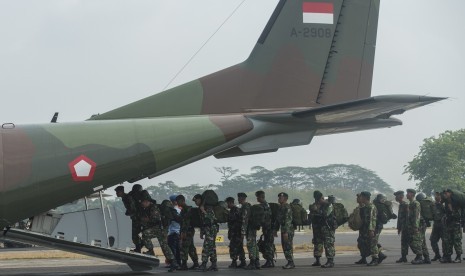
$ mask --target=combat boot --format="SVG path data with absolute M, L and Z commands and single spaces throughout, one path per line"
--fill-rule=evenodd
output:
M 396 263 L 407 263 L 408 261 L 406 257 L 407 256 L 402 256 L 400 259 L 396 260 Z
M 172 260 L 171 259 L 169 268 L 168 272 L 175 272 L 178 268 L 176 260 Z
M 462 260 L 461 255 L 462 254 L 457 254 L 457 255 L 454 261 L 452 262 L 455 263 L 461 263 Z
M 281 267 L 284 269 L 294 269 L 295 267 L 295 265 L 293 261 L 288 261 L 288 263 L 284 266 Z
M 141 246 L 139 245 L 137 245 L 133 251 L 133 252 L 137 253 L 141 253 Z
M 428 255 L 424 256 L 424 258 L 423 263 L 426 264 L 431 264 L 431 261 Z
M 369 266 L 377 266 L 379 263 L 379 259 L 377 258 L 372 258 L 371 262 L 366 265 Z
M 323 265 L 320 266 L 323 268 L 330 268 L 334 267 L 334 259 L 332 258 L 328 258 L 326 263 Z
M 188 270 L 187 261 L 188 260 L 183 260 L 180 262 L 182 262 L 180 267 L 179 270 L 186 271 L 184 270 Z
M 441 256 L 439 254 L 435 254 L 434 258 L 430 260 L 433 261 L 431 262 L 437 261 L 441 259 Z
M 241 259 L 240 261 L 240 265 L 239 263 L 238 268 L 245 268 L 247 266 L 246 261 L 245 259 Z
M 199 266 L 198 260 L 194 260 L 193 263 L 193 265 L 188 269 L 190 270 L 194 270 L 200 267 Z
M 264 265 L 261 266 L 261 268 L 270 268 L 274 267 L 273 260 L 271 260 L 267 259 Z
M 448 256 L 444 255 L 439 261 L 442 263 L 452 263 L 451 257 L 450 255 Z
M 410 263 L 415 265 L 418 264 L 422 264 L 424 263 L 422 257 L 422 255 L 417 255 L 414 260 L 410 261 L 412 262 Z
M 255 260 L 255 269 L 260 270 L 261 269 L 260 264 L 259 258 L 258 258 L 256 259 Z
M 367 264 L 366 257 L 362 257 L 359 261 L 355 262 L 355 264 Z
M 237 261 L 235 258 L 233 261 L 232 259 L 232 263 L 227 267 L 232 268 L 237 268 L 238 266 L 237 265 Z
M 196 268 L 196 270 L 205 272 L 206 270 L 207 272 L 207 266 L 206 268 L 207 262 L 202 262 L 202 264 Z
M 378 263 L 381 264 L 383 260 L 384 260 L 388 257 L 384 254 L 385 253 L 379 252 L 378 257 Z
M 212 261 L 212 262 L 211 266 L 206 270 L 208 271 L 218 271 L 217 265 L 217 261 Z
M 247 270 L 254 270 L 256 269 L 255 264 L 255 259 L 250 259 L 249 265 L 248 265 L 244 268 Z
M 315 257 L 316 260 L 315 261 L 311 266 L 321 266 L 320 259 L 320 257 Z

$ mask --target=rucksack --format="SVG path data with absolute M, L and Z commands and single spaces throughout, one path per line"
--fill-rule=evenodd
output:
M 335 218 L 337 226 L 339 226 L 345 224 L 348 220 L 349 216 L 347 211 L 345 207 L 342 203 L 333 203 L 333 211 Z
M 271 219 L 272 223 L 276 222 L 280 206 L 280 204 L 276 203 L 268 203 L 270 207 L 271 211 Z
M 265 223 L 265 211 L 262 205 L 260 204 L 254 204 L 256 205 L 252 205 L 250 209 L 249 224 L 253 227 L 257 228 L 258 229 L 261 225 Z
M 422 218 L 426 221 L 430 221 L 434 219 L 433 201 L 432 200 L 431 198 L 426 198 L 424 199 L 419 201 L 421 208 L 421 214 Z
M 463 208 L 465 207 L 465 194 L 456 190 L 451 190 L 451 202 L 454 206 L 458 207 Z
M 219 223 L 227 223 L 228 221 L 229 214 L 229 210 L 223 206 L 225 205 L 220 203 L 222 202 L 219 202 L 219 204 L 213 207 L 213 210 L 215 214 L 216 220 Z
M 349 216 L 348 221 L 349 228 L 355 231 L 360 230 L 360 229 L 362 225 L 362 219 L 360 213 L 360 208 L 358 205 Z
M 198 208 L 193 208 L 195 207 L 191 208 L 189 213 L 190 219 L 190 223 L 191 227 L 198 228 L 202 226 L 201 222 L 200 209 Z
M 305 209 L 299 204 L 290 204 L 292 212 L 293 222 L 293 223 L 295 226 L 299 225 L 303 225 L 308 223 L 307 220 L 307 213 Z
M 179 218 L 179 215 L 172 205 L 171 201 L 167 200 L 165 200 L 159 205 L 158 205 L 161 215 L 162 225 L 166 227 L 172 222 L 170 221 L 179 221 L 178 216 Z
M 392 202 L 388 200 L 383 200 L 385 201 L 381 202 L 377 200 L 373 200 L 373 204 L 374 204 L 377 210 L 377 218 L 382 224 L 386 224 L 393 216 Z
M 202 197 L 202 203 L 207 206 L 214 206 L 218 205 L 218 195 L 212 190 L 207 190 L 203 192 Z

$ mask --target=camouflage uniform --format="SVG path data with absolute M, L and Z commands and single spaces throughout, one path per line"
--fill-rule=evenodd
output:
M 408 212 L 406 220 L 407 224 L 408 239 L 408 243 L 411 249 L 416 255 L 421 257 L 423 248 L 423 244 L 420 219 L 421 207 L 419 202 L 415 200 L 411 200 L 408 206 Z
M 441 203 L 435 202 L 433 206 L 433 219 L 434 221 L 430 239 L 431 246 L 436 258 L 436 256 L 440 256 L 440 252 L 438 244 L 440 238 L 444 242 L 443 238 L 444 228 L 442 221 L 443 217 L 445 213 L 444 205 Z M 444 243 L 442 247 L 444 251 Z
M 198 256 L 196 248 L 194 244 L 194 240 L 195 230 L 191 225 L 191 211 L 192 207 L 187 205 L 182 208 L 180 215 L 182 220 L 181 221 L 181 227 L 180 232 L 183 238 L 181 241 L 181 260 L 187 262 L 189 255 L 194 263 L 198 263 Z
M 445 213 L 444 234 L 443 238 L 444 244 L 444 255 L 449 257 L 453 254 L 453 249 L 455 249 L 457 256 L 462 255 L 462 246 L 461 215 L 461 209 L 454 206 L 448 207 L 448 205 L 445 209 Z
M 230 258 L 233 260 L 237 260 L 238 258 L 242 261 L 246 260 L 245 259 L 245 254 L 243 246 L 243 240 L 241 234 L 241 227 L 242 223 L 241 210 L 235 206 L 230 209 L 228 219 L 228 239 L 230 240 L 229 249 Z
M 378 245 L 377 237 L 375 233 L 376 229 L 377 215 L 377 211 L 375 206 L 371 203 L 366 203 L 360 210 L 360 214 L 362 221 L 362 225 L 359 231 L 360 243 L 360 248 L 363 256 L 367 257 L 371 255 L 372 259 L 378 259 L 378 250 L 377 243 Z M 370 233 L 372 230 L 374 234 L 371 238 L 369 233 Z
M 134 192 L 132 191 L 121 198 L 126 209 L 126 215 L 130 216 L 132 224 L 131 225 L 132 240 L 137 250 L 139 250 L 144 245 L 140 236 L 139 235 L 142 231 L 142 225 L 140 221 L 139 215 L 141 207 L 140 206 L 140 193 Z
M 315 203 L 310 206 L 310 216 L 312 225 L 313 233 L 313 238 L 312 242 L 314 245 L 314 257 L 318 259 L 322 256 L 323 248 L 325 249 L 325 254 L 327 258 L 334 258 L 335 254 L 335 249 L 334 245 L 335 239 L 335 223 L 333 213 L 333 208 L 332 204 L 325 203 L 321 206 Z
M 251 213 L 251 207 L 250 203 L 246 203 L 242 205 L 241 210 L 242 223 L 241 228 L 241 235 L 245 235 L 246 236 L 247 246 L 248 251 L 250 260 L 258 260 L 259 258 L 259 253 L 256 240 L 256 235 L 257 229 L 251 225 L 250 226 L 249 221 Z
M 262 252 L 263 256 L 264 259 L 272 261 L 273 260 L 275 255 L 274 238 L 274 223 L 272 220 L 272 214 L 271 209 L 268 203 L 266 202 L 260 204 L 264 209 L 264 224 L 261 225 L 264 239 L 264 252 Z
M 212 263 L 217 263 L 216 242 L 216 237 L 218 230 L 218 226 L 216 223 L 216 219 L 214 211 L 212 207 L 205 206 L 205 212 L 201 212 L 201 219 L 202 225 L 201 230 L 201 234 L 204 238 L 202 253 L 202 263 L 207 263 L 209 258 Z
M 281 228 L 281 242 L 283 250 L 284 255 L 287 261 L 293 262 L 293 240 L 295 228 L 293 224 L 292 211 L 290 205 L 287 203 L 285 203 L 280 206 L 277 217 L 276 226 L 275 230 L 277 231 Z M 283 233 L 288 233 L 288 239 L 286 242 L 283 238 Z
M 408 254 L 409 240 L 408 229 L 407 220 L 409 208 L 409 204 L 407 202 L 403 201 L 399 204 L 398 216 L 397 225 L 397 230 L 400 231 L 401 237 L 401 257 L 405 259 Z
M 159 208 L 155 204 L 151 203 L 149 207 L 145 208 L 141 208 L 140 215 L 143 230 L 142 233 L 142 240 L 149 252 L 153 251 L 154 246 L 151 240 L 153 238 L 157 238 L 163 253 L 166 258 L 171 263 L 175 258 L 170 248 L 167 243 L 166 235 L 161 223 L 161 214 Z

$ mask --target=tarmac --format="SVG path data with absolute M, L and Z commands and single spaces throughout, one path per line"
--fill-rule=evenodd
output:
M 219 272 L 176 271 L 175 274 L 192 275 L 199 275 L 199 273 L 205 273 L 213 275 L 235 275 L 240 272 L 242 276 L 275 275 L 289 274 L 300 276 L 316 273 L 320 275 L 332 275 L 336 276 L 345 275 L 421 275 L 463 275 L 465 271 L 465 262 L 460 264 L 443 264 L 436 262 L 430 265 L 395 264 L 395 262 L 400 256 L 400 238 L 395 231 L 389 230 L 382 233 L 380 241 L 383 245 L 384 252 L 388 257 L 383 263 L 375 267 L 369 267 L 365 265 L 357 265 L 353 263 L 359 259 L 357 252 L 338 252 L 335 259 L 336 267 L 329 269 L 311 266 L 314 260 L 312 252 L 300 252 L 294 253 L 296 268 L 291 270 L 284 270 L 280 267 L 286 263 L 282 254 L 278 254 L 276 265 L 274 269 L 248 270 L 227 268 L 230 262 L 228 255 L 220 255 L 218 259 Z M 149 272 L 134 272 L 125 264 L 93 258 L 83 259 L 50 259 L 16 260 L 0 260 L 0 275 L 28 275 L 35 276 L 50 275 L 54 276 L 61 275 L 83 275 L 87 276 L 102 275 L 149 275 L 167 273 L 167 268 L 162 266 Z M 356 232 L 336 233 L 336 244 L 349 245 L 355 245 L 357 236 Z M 298 239 L 310 241 L 312 236 L 308 233 L 302 233 Z M 410 251 L 409 260 L 413 259 L 413 255 Z M 327 261 L 323 256 L 322 261 Z M 430 249 L 431 258 L 433 256 Z

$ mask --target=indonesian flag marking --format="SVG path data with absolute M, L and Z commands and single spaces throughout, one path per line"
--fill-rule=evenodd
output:
M 334 7 L 333 3 L 313 2 L 303 2 L 302 10 L 303 12 L 303 23 L 329 24 L 334 24 Z

